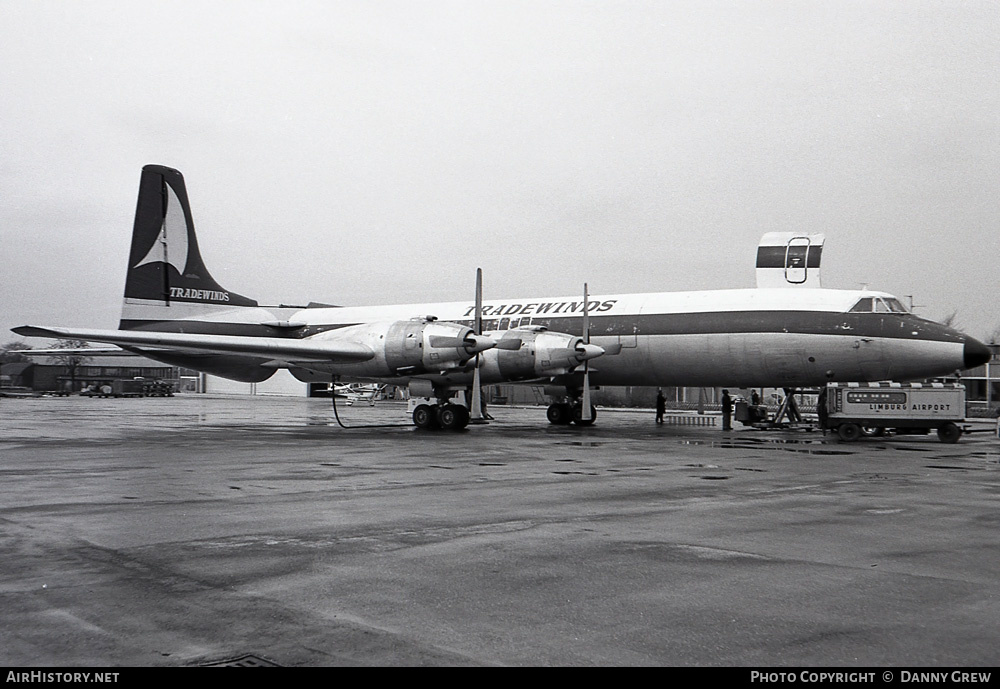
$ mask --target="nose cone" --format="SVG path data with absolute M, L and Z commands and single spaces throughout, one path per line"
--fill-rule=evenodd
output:
M 973 338 L 968 337 L 964 345 L 964 369 L 970 369 L 983 365 L 991 359 L 992 355 L 992 351 L 984 344 Z
M 491 338 L 483 335 L 470 334 L 465 339 L 465 348 L 468 353 L 475 354 L 482 352 L 497 346 L 497 342 Z
M 576 347 L 577 357 L 581 362 L 589 360 L 603 355 L 605 351 L 602 347 L 590 344 L 581 344 Z

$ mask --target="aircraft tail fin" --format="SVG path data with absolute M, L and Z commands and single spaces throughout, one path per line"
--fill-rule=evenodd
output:
M 756 265 L 756 279 L 758 288 L 794 287 L 807 288 L 821 288 L 820 264 L 825 234 L 804 234 L 789 232 L 770 232 L 763 235 L 758 246 Z
M 135 328 L 151 321 L 176 320 L 231 307 L 256 307 L 258 302 L 222 288 L 207 270 L 200 254 L 183 176 L 178 170 L 158 165 L 147 165 L 142 169 L 125 289 L 121 329 Z

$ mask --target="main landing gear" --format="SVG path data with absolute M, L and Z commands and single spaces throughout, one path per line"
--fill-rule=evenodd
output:
M 427 429 L 462 430 L 469 424 L 471 416 L 468 408 L 461 404 L 451 403 L 440 404 L 423 398 L 412 411 L 413 422 L 418 428 Z
M 547 410 L 547 418 L 550 423 L 556 425 L 565 425 L 574 424 L 582 426 L 588 426 L 594 424 L 597 414 L 596 409 L 592 404 L 590 419 L 583 420 L 582 416 L 583 406 L 580 400 L 573 401 L 557 402 L 550 405 Z

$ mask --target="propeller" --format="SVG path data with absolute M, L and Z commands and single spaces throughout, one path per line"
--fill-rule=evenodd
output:
M 478 351 L 475 356 L 475 362 L 473 373 L 472 396 L 470 414 L 470 423 L 479 424 L 488 423 L 482 410 L 482 396 L 480 376 L 480 356 Z M 481 336 L 482 332 L 482 269 L 477 267 L 475 303 L 475 317 L 473 330 L 475 335 Z
M 590 344 L 582 341 L 574 347 L 570 348 L 572 352 L 572 356 L 576 359 L 579 364 L 607 353 L 606 349 L 602 346 Z

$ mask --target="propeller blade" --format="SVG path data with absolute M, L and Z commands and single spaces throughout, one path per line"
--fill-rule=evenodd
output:
M 444 336 L 431 336 L 429 339 L 429 345 L 433 348 L 465 348 L 470 355 L 493 348 L 497 345 L 497 341 L 489 337 L 481 335 L 470 334 L 463 338 Z
M 475 310 L 474 333 L 478 335 L 482 333 L 482 268 L 477 268 L 476 288 L 475 299 Z
M 591 409 L 591 393 L 589 381 L 589 357 L 584 360 L 584 368 L 582 398 L 581 403 L 581 420 L 585 423 L 590 423 L 593 419 Z M 589 343 L 590 341 L 589 324 L 589 310 L 588 306 L 589 296 L 587 283 L 584 284 L 583 311 L 583 337 L 585 353 L 588 347 L 592 347 Z M 599 347 L 601 354 L 605 351 Z
M 512 351 L 520 349 L 523 343 L 520 338 L 504 338 L 496 342 L 495 348 L 498 349 Z
M 464 338 L 443 336 L 431 336 L 429 339 L 429 345 L 434 348 L 450 348 L 465 347 L 467 343 Z
M 475 361 L 475 366 L 473 370 L 473 381 L 471 390 L 470 423 L 481 424 L 487 423 L 482 407 L 482 396 L 480 366 L 480 355 L 476 352 Z M 477 268 L 476 282 L 475 305 L 474 334 L 480 337 L 482 332 L 482 268 Z
M 430 345 L 436 349 L 443 349 L 446 347 L 465 347 L 465 339 L 460 337 L 445 337 L 441 335 L 433 335 L 429 341 Z
M 616 343 L 609 345 L 604 345 L 603 348 L 605 354 L 612 355 L 617 355 L 621 353 L 622 349 L 622 343 Z

